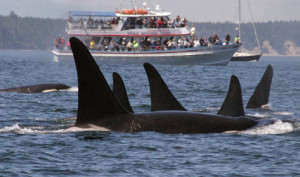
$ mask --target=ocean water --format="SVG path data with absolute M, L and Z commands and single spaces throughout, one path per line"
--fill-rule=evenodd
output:
M 274 120 L 273 124 L 262 125 L 253 129 L 234 133 L 218 133 L 189 135 L 175 134 L 164 134 L 153 132 L 127 133 L 111 132 L 79 131 L 65 131 L 74 124 L 74 120 L 64 118 L 76 116 L 77 110 L 77 97 L 78 93 L 77 76 L 73 58 L 56 60 L 50 52 L 0 51 L 0 88 L 6 88 L 45 83 L 63 83 L 69 85 L 71 89 L 55 92 L 30 94 L 14 93 L 0 93 L 0 176 L 300 176 L 300 140 L 300 57 L 262 57 L 259 62 L 240 62 L 230 63 L 226 66 L 173 66 L 155 65 L 172 92 L 187 109 L 215 114 L 222 104 L 227 93 L 231 74 L 235 75 L 240 79 L 243 95 L 244 106 L 246 105 L 251 95 L 269 63 L 273 66 L 274 74 L 269 103 L 264 108 L 245 110 L 246 114 L 262 117 L 268 120 Z M 112 72 L 118 72 L 123 78 L 128 92 L 129 98 L 135 112 L 146 112 L 150 110 L 150 94 L 148 81 L 142 65 L 99 64 L 101 69 L 107 79 L 108 83 L 112 85 Z

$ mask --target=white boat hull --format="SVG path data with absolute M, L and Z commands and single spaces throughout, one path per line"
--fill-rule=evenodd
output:
M 197 48 L 179 49 L 175 50 L 155 51 L 148 51 L 132 52 L 110 51 L 101 51 L 91 50 L 90 52 L 97 62 L 113 63 L 134 64 L 141 64 L 147 62 L 154 64 L 177 65 L 227 65 L 233 55 L 238 49 L 240 45 L 221 45 L 223 46 L 201 47 Z M 65 56 L 72 56 L 72 52 L 69 50 L 53 50 L 53 52 L 58 58 Z

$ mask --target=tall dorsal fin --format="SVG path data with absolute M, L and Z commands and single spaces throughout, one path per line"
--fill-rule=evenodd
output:
M 118 73 L 114 72 L 113 75 L 113 92 L 118 99 L 121 104 L 123 105 L 126 110 L 132 113 L 133 113 L 133 110 L 130 104 L 127 93 L 124 82 L 123 81 L 121 77 Z
M 74 58 L 77 71 L 78 81 L 78 109 L 77 118 L 75 126 L 86 123 L 90 123 L 102 120 L 103 117 L 107 115 L 117 115 L 125 113 L 128 113 L 122 106 L 117 99 L 110 88 L 106 80 L 95 61 L 88 50 L 85 46 L 78 38 L 72 37 L 70 40 L 72 50 Z
M 260 81 L 249 100 L 248 105 L 247 103 L 246 109 L 251 108 L 259 108 L 264 105 L 268 103 L 269 99 L 270 92 L 273 75 L 273 69 L 271 65 L 268 65 L 265 72 Z
M 156 69 L 149 63 L 144 63 L 144 67 L 146 71 L 148 78 L 150 87 L 151 99 L 151 111 L 170 110 L 186 110 L 173 95 L 165 83 Z
M 235 117 L 241 116 L 245 116 L 242 98 L 242 95 L 241 88 L 239 80 L 236 76 L 232 75 L 231 78 L 229 89 L 226 97 L 221 108 L 218 113 L 220 115 Z

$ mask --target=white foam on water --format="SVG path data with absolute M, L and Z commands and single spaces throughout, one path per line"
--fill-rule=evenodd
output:
M 283 111 L 281 112 L 275 112 L 272 114 L 276 115 L 289 116 L 291 116 L 295 114 L 292 112 Z
M 71 87 L 71 88 L 64 90 L 60 90 L 63 91 L 74 92 L 78 92 L 78 87 Z
M 30 133 L 34 133 L 37 131 L 30 129 L 32 128 L 22 128 L 18 125 L 20 124 L 15 124 L 11 126 L 5 126 L 5 127 L 0 129 L 0 133 L 14 133 L 25 134 Z
M 271 116 L 264 114 L 256 113 L 254 114 L 248 114 L 246 115 L 257 117 L 263 118 L 267 118 Z
M 66 133 L 70 132 L 74 132 L 89 131 L 103 131 L 101 132 L 106 131 L 111 131 L 111 130 L 106 128 L 97 126 L 90 124 L 88 124 L 89 127 L 88 128 L 72 127 L 69 128 L 63 131 Z
M 58 91 L 57 89 L 46 89 L 48 90 L 44 90 L 41 92 L 46 93 Z
M 278 119 L 277 118 L 273 124 L 264 125 L 253 128 L 243 131 L 240 132 L 240 134 L 245 134 L 262 135 L 269 135 L 282 134 L 289 133 L 295 131 L 295 130 L 292 124 L 287 122 L 282 122 L 282 121 Z
M 272 108 L 272 106 L 269 102 L 268 104 L 262 105 L 261 108 L 267 110 L 271 110 Z
M 74 132 L 93 131 L 101 131 L 101 132 L 105 131 L 110 131 L 109 129 L 102 127 L 97 126 L 90 124 L 89 123 L 88 128 L 71 127 L 66 129 L 54 130 L 45 130 L 45 127 L 38 127 L 34 126 L 28 127 L 22 127 L 18 125 L 20 124 L 15 124 L 11 126 L 6 126 L 2 128 L 0 128 L 0 133 L 8 133 L 27 134 L 47 134 L 66 133 Z

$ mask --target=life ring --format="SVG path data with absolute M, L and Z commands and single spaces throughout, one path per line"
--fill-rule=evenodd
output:
M 145 15 L 143 14 L 148 14 L 148 11 L 143 9 L 136 9 L 138 10 L 132 9 L 124 9 L 121 11 L 119 11 L 123 14 L 129 15 L 136 14 L 140 14 Z

